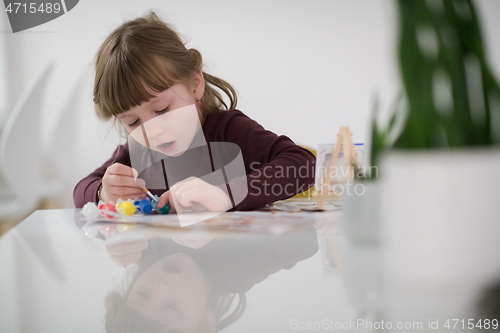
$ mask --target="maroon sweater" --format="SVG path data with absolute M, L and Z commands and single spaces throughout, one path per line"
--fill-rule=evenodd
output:
M 235 210 L 250 210 L 258 208 L 275 201 L 285 199 L 308 189 L 314 184 L 315 158 L 311 152 L 297 145 L 287 136 L 279 136 L 267 130 L 238 110 L 222 111 L 207 117 L 202 127 L 206 142 L 230 142 L 239 146 L 241 150 L 245 167 L 248 193 L 244 200 L 235 206 Z M 77 184 L 74 190 L 74 202 L 76 207 L 80 208 L 88 202 L 97 202 L 97 192 L 107 168 L 114 163 L 120 163 L 131 167 L 128 144 L 118 146 L 108 161 Z M 150 190 L 154 194 L 161 195 L 164 190 Z

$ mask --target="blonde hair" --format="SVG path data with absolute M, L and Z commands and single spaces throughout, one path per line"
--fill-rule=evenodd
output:
M 93 99 L 98 117 L 104 120 L 108 120 L 154 97 L 146 88 L 148 87 L 157 92 L 161 92 L 178 83 L 188 85 L 193 74 L 203 69 L 202 55 L 195 49 L 187 49 L 176 32 L 153 12 L 149 12 L 145 16 L 124 23 L 110 34 L 101 46 L 96 56 L 95 64 L 96 74 L 94 84 Z M 206 73 L 202 72 L 205 82 L 205 91 L 201 101 L 201 111 L 204 118 L 223 109 L 235 109 L 237 102 L 236 92 L 230 84 L 223 80 Z M 228 108 L 221 95 L 215 88 L 219 89 L 229 97 L 230 104 Z

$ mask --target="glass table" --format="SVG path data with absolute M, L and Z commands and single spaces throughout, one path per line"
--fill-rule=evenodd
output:
M 302 228 L 267 228 L 245 229 L 158 227 L 150 225 L 86 221 L 78 209 L 37 211 L 0 238 L 0 332 L 277 332 L 305 331 L 309 332 L 344 331 L 366 332 L 437 331 L 469 332 L 478 330 L 476 304 L 486 280 L 449 280 L 444 287 L 441 281 L 399 279 L 400 275 L 391 275 L 396 269 L 383 241 L 358 237 L 354 223 L 347 229 L 341 211 L 315 213 L 265 212 L 272 223 L 278 215 L 290 221 L 304 215 L 307 221 Z M 425 267 L 426 260 L 408 262 L 409 267 Z M 244 215 L 228 213 L 233 221 L 244 221 Z M 493 255 L 489 268 L 500 266 Z M 394 253 L 403 258 L 411 255 L 402 250 Z M 486 264 L 490 258 L 477 258 Z M 475 328 L 468 328 L 471 319 Z M 441 273 L 430 268 L 429 273 Z

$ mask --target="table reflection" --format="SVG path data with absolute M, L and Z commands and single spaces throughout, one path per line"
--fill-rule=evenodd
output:
M 107 332 L 216 332 L 232 324 L 244 314 L 246 306 L 246 293 L 255 285 L 263 281 L 276 272 L 294 267 L 296 263 L 311 257 L 318 251 L 317 235 L 315 230 L 282 236 L 250 235 L 230 237 L 201 232 L 169 232 L 165 230 L 129 225 L 97 224 L 81 228 L 85 232 L 103 240 L 106 245 L 106 251 L 115 264 L 126 268 L 126 276 L 122 285 L 105 296 L 105 323 Z

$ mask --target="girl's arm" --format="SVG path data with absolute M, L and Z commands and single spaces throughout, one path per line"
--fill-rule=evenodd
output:
M 248 187 L 248 193 L 245 199 L 236 205 L 236 210 L 249 210 L 258 208 L 272 202 L 288 198 L 307 190 L 314 184 L 315 172 L 315 156 L 306 149 L 296 145 L 291 139 L 284 135 L 279 136 L 265 129 L 255 121 L 249 118 L 239 110 L 223 111 L 213 116 L 217 119 L 207 120 L 212 122 L 217 121 L 217 132 L 215 141 L 222 141 L 235 143 L 241 148 L 247 176 L 230 180 L 230 186 L 244 186 L 245 181 Z

